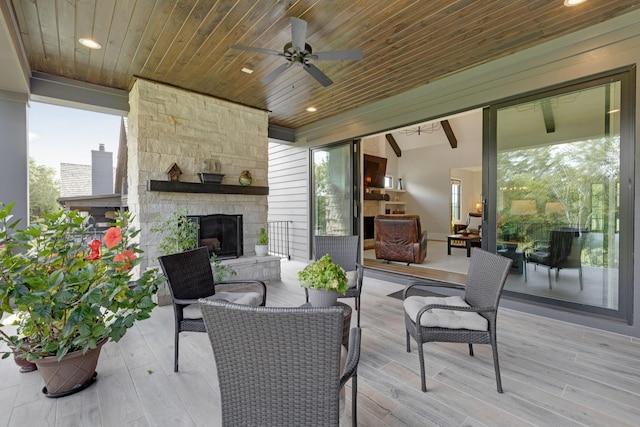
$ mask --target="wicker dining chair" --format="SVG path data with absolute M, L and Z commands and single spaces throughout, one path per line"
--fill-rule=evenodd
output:
M 185 314 L 185 308 L 198 303 L 198 299 L 202 298 L 223 299 L 249 305 L 265 305 L 266 299 L 266 286 L 264 282 L 256 280 L 226 280 L 215 283 L 208 250 L 205 246 L 195 249 L 169 255 L 161 256 L 158 259 L 168 283 L 172 298 L 175 319 L 174 356 L 174 372 L 178 372 L 179 340 L 179 334 L 184 331 L 199 332 L 206 332 L 203 320 L 198 310 L 195 314 Z M 242 292 L 228 292 L 227 289 L 242 286 Z M 261 292 L 247 292 L 246 287 L 257 288 Z M 216 287 L 224 288 L 226 291 L 216 291 Z
M 352 398 L 352 425 L 357 426 L 357 368 L 360 352 L 360 328 L 353 328 L 350 332 L 348 354 L 341 374 L 341 358 L 347 350 L 342 346 L 343 312 L 339 307 L 314 308 L 310 307 L 251 307 L 219 301 L 201 300 L 200 306 L 214 355 L 220 391 L 222 420 L 222 426 L 338 426 L 340 415 L 340 391 L 347 381 L 351 378 Z
M 403 293 L 406 330 L 406 351 L 411 352 L 410 337 L 414 338 L 418 344 L 422 391 L 427 392 L 426 386 L 423 347 L 425 342 L 445 342 L 468 343 L 470 356 L 473 356 L 473 344 L 490 344 L 492 347 L 497 389 L 499 393 L 503 392 L 499 368 L 496 335 L 496 322 L 498 303 L 513 260 L 475 248 L 472 252 L 467 277 L 466 286 L 449 283 L 425 283 L 417 282 L 409 284 Z M 445 297 L 423 296 L 409 295 L 424 286 L 460 289 L 464 290 L 464 297 L 457 296 Z
M 357 326 L 360 327 L 361 292 L 363 281 L 363 266 L 358 262 L 359 250 L 359 236 L 351 235 L 349 236 L 315 236 L 314 241 L 314 246 L 315 260 L 319 259 L 326 254 L 329 254 L 333 262 L 341 266 L 347 273 L 349 281 L 349 287 L 346 293 L 339 298 L 355 298 L 355 308 L 357 312 Z M 305 287 L 306 302 L 309 302 L 308 293 L 308 289 Z

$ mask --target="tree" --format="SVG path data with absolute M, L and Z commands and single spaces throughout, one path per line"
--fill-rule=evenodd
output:
M 40 217 L 46 213 L 57 213 L 61 208 L 57 201 L 60 194 L 59 187 L 59 183 L 55 178 L 55 171 L 51 168 L 41 165 L 37 165 L 35 159 L 29 157 L 29 192 L 30 214 L 30 219 L 33 220 Z

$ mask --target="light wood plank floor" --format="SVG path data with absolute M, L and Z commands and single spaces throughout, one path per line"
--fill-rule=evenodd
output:
M 402 302 L 386 296 L 404 286 L 366 277 L 362 306 L 362 353 L 359 369 L 358 419 L 361 426 L 635 426 L 640 424 L 640 340 L 505 309 L 499 313 L 498 339 L 504 391 L 502 395 L 496 392 L 490 347 L 477 345 L 475 358 L 468 357 L 466 345 L 433 343 L 425 345 L 428 393 L 421 393 L 417 350 L 406 354 Z M 43 385 L 39 373 L 20 374 L 12 360 L 0 360 L 0 426 L 218 426 L 220 422 L 216 372 L 212 353 L 205 334 L 183 333 L 181 341 L 180 373 L 173 373 L 173 315 L 171 306 L 155 308 L 151 319 L 139 323 L 120 342 L 106 344 L 100 357 L 97 383 L 76 395 L 58 399 L 45 398 L 41 391 Z M 296 281 L 296 273 L 304 264 L 293 261 L 283 261 L 282 281 L 269 284 L 268 304 L 275 306 L 296 306 L 304 303 L 304 294 Z M 351 425 L 349 403 L 341 425 Z

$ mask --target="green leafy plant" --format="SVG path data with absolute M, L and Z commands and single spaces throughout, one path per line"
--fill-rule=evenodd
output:
M 194 221 L 187 219 L 188 212 L 186 207 L 181 206 L 164 220 L 160 214 L 154 218 L 153 224 L 150 230 L 150 232 L 163 234 L 163 238 L 158 246 L 158 255 L 167 255 L 182 252 L 197 247 L 197 240 L 198 224 Z
M 59 360 L 69 352 L 80 350 L 84 352 L 96 347 L 97 343 L 108 338 L 117 342 L 136 321 L 148 318 L 155 305 L 151 298 L 157 290 L 158 278 L 154 270 L 144 272 L 137 281 L 133 279 L 132 269 L 139 264 L 141 251 L 134 240 L 139 231 L 130 226 L 131 216 L 127 213 L 118 214 L 114 226 L 107 230 L 102 241 L 95 239 L 89 218 L 76 211 L 63 211 L 53 214 L 44 214 L 42 219 L 32 222 L 26 229 L 19 229 L 11 214 L 13 204 L 0 204 L 0 317 L 13 314 L 16 336 L 0 328 L 0 340 L 8 345 L 10 351 L 1 351 L 3 359 L 15 351 L 28 360 L 33 361 L 46 356 L 56 356 Z
M 167 219 L 163 220 L 161 214 L 156 217 L 150 231 L 156 233 L 160 233 L 164 236 L 157 248 L 159 255 L 167 255 L 186 251 L 197 247 L 197 242 L 198 224 L 194 221 L 189 220 L 187 216 L 188 212 L 186 207 L 182 206 L 172 213 Z M 219 282 L 228 276 L 236 276 L 236 271 L 220 262 L 214 252 L 210 260 L 212 265 L 215 282 Z
M 210 260 L 212 265 L 214 278 L 214 282 L 220 282 L 228 276 L 235 276 L 237 273 L 232 268 L 221 263 L 221 261 L 217 259 L 216 253 L 212 253 Z
M 348 288 L 348 280 L 345 270 L 340 266 L 332 262 L 331 257 L 327 254 L 322 257 L 318 260 L 310 264 L 298 273 L 298 278 L 303 288 L 322 289 L 329 291 L 336 291 L 344 295 Z
M 264 245 L 264 246 L 268 245 L 269 241 L 267 233 L 265 228 L 260 228 L 260 232 L 258 240 L 258 244 L 260 245 Z

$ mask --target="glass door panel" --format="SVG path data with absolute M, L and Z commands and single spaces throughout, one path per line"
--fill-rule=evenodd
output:
M 312 189 L 313 235 L 327 235 L 336 236 L 353 234 L 353 171 L 352 142 L 335 146 L 312 149 Z
M 621 99 L 621 81 L 609 81 L 545 97 L 531 98 L 496 109 L 497 166 L 495 239 L 497 252 L 514 260 L 516 266 L 505 287 L 507 291 L 543 299 L 617 311 L 619 307 L 620 259 Z

